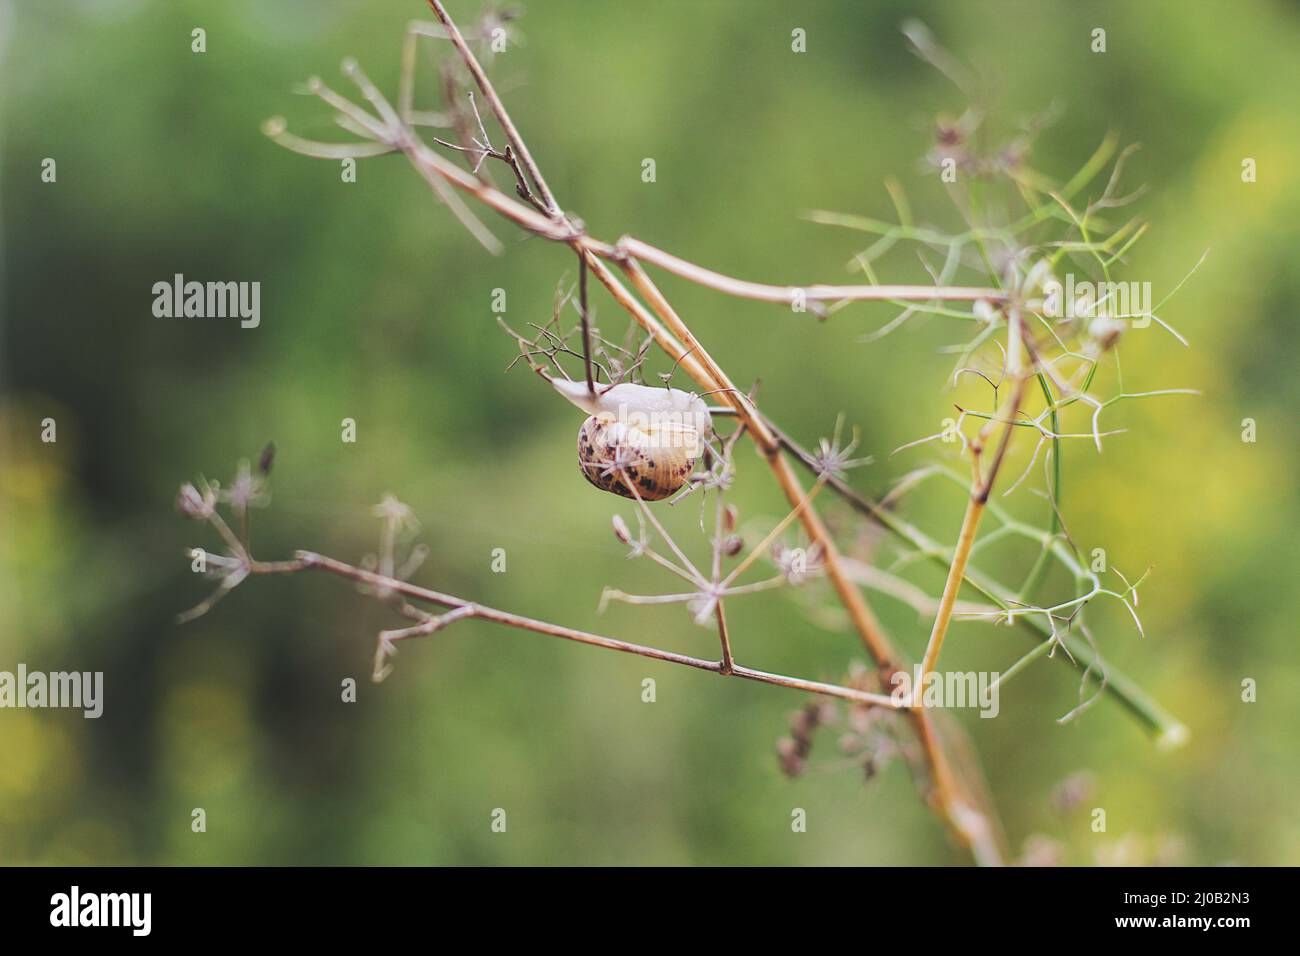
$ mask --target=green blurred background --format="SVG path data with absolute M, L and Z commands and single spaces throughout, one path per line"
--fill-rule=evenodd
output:
M 490 316 L 491 290 L 506 289 L 510 322 L 544 321 L 571 255 L 488 220 L 509 250 L 494 260 L 459 229 L 401 157 L 361 161 L 356 184 L 342 184 L 337 163 L 296 157 L 265 140 L 258 124 L 281 113 L 300 134 L 340 139 L 323 105 L 292 90 L 351 56 L 393 94 L 404 25 L 427 16 L 422 2 L 22 0 L 1 5 L 3 304 L 0 446 L 0 668 L 104 670 L 106 711 L 97 722 L 68 711 L 0 711 L 0 861 L 5 863 L 426 864 L 822 864 L 966 862 L 895 765 L 868 787 L 823 734 L 804 778 L 782 777 L 773 750 L 800 695 L 471 622 L 403 650 L 387 683 L 367 682 L 375 632 L 395 618 L 339 580 L 303 576 L 249 581 L 201 621 L 178 628 L 173 616 L 204 596 L 183 549 L 217 542 L 173 511 L 177 484 L 201 473 L 223 479 L 271 438 L 278 444 L 273 505 L 254 520 L 256 551 L 269 559 L 303 546 L 355 561 L 378 540 L 370 506 L 389 490 L 414 507 L 432 553 L 417 582 L 528 615 L 708 656 L 717 639 L 678 608 L 595 610 L 604 584 L 654 593 L 674 582 L 623 557 L 609 518 L 630 508 L 580 481 L 572 455 L 578 416 L 525 372 L 502 374 L 513 348 Z M 908 52 L 898 25 L 914 15 L 990 81 L 1005 120 L 1063 103 L 1063 117 L 1041 136 L 1032 164 L 1063 181 L 1111 130 L 1143 144 L 1125 181 L 1152 187 L 1135 210 L 1153 223 L 1122 277 L 1152 281 L 1157 300 L 1211 247 L 1208 262 L 1164 313 L 1192 342 L 1135 334 L 1123 353 L 1129 388 L 1200 387 L 1205 395 L 1118 407 L 1103 456 L 1080 442 L 1066 447 L 1065 516 L 1081 548 L 1103 547 L 1126 572 L 1155 566 L 1143 592 L 1144 640 L 1112 606 L 1093 618 L 1102 649 L 1191 727 L 1188 746 L 1162 754 L 1120 707 L 1104 700 L 1074 725 L 1054 722 L 1075 703 L 1077 674 L 1057 661 L 1038 662 L 1004 692 L 1000 720 L 965 714 L 1014 849 L 1046 837 L 1065 862 L 1297 863 L 1300 857 L 1296 560 L 1296 350 L 1300 15 L 1292 3 L 624 2 L 533 3 L 493 74 L 560 201 L 605 239 L 628 232 L 725 272 L 777 282 L 849 281 L 843 263 L 868 240 L 800 218 L 814 208 L 890 217 L 884 177 L 899 176 L 921 221 L 957 228 L 959 217 L 920 160 L 934 115 L 964 106 L 953 86 Z M 793 434 L 813 443 L 843 410 L 877 463 L 852 478 L 867 493 L 951 448 L 887 455 L 949 415 L 952 325 L 924 319 L 873 345 L 857 341 L 894 311 L 860 304 L 823 323 L 665 278 L 663 286 L 713 354 Z M 730 603 L 739 659 L 754 666 L 835 680 L 862 654 L 854 638 L 806 612 L 831 603 L 823 582 Z M 262 324 L 153 318 L 151 285 L 180 272 L 188 278 L 261 281 Z M 1003 669 L 1026 648 L 1022 634 L 962 622 L 945 647 L 945 667 Z M 785 513 L 765 467 L 743 449 L 735 497 L 751 529 Z M 1088 772 L 1109 831 L 1093 834 L 1086 811 L 1054 813 L 1051 789 L 1075 772 Z M 961 494 L 913 496 L 905 516 L 951 542 Z M 930 625 L 896 601 L 872 599 L 897 643 L 917 655 Z M 987 568 L 1010 580 L 1025 573 L 1025 552 L 989 553 Z M 923 279 L 910 251 L 881 264 L 888 278 Z M 688 541 L 699 511 L 691 504 L 668 517 Z M 1043 501 L 1021 491 L 1007 501 L 1041 521 Z M 593 298 L 608 329 L 624 324 L 601 290 Z M 1089 32 L 1107 28 L 1108 53 L 1089 52 Z M 791 808 L 808 810 L 808 833 L 791 833 Z M 343 417 L 358 421 L 357 444 L 339 442 Z M 1258 680 L 1259 702 L 1241 703 L 1242 678 Z M 57 159 L 57 184 L 39 181 L 42 158 Z M 44 417 L 57 419 L 58 443 L 39 442 Z M 359 701 L 339 701 L 345 677 L 359 679 Z M 1240 161 L 1255 157 L 1259 182 L 1242 184 Z M 508 810 L 508 833 L 489 830 L 494 807 Z M 190 52 L 193 27 L 207 29 L 207 53 Z M 490 572 L 492 549 L 507 549 L 507 573 Z M 807 54 L 790 52 L 793 28 L 807 30 Z M 657 703 L 641 703 L 642 678 L 656 678 Z M 192 808 L 207 810 L 207 833 L 191 833 Z M 657 183 L 641 182 L 642 158 L 656 158 Z M 1242 443 L 1244 417 L 1258 421 L 1258 442 Z M 479 7 L 456 0 L 451 13 L 468 22 Z M 936 593 L 942 578 L 924 570 L 913 579 Z M 827 509 L 848 541 L 848 515 Z

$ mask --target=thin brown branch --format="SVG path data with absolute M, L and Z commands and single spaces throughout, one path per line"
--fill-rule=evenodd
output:
M 380 593 L 391 593 L 422 602 L 460 610 L 460 617 L 482 619 L 528 632 L 570 640 L 575 642 L 752 681 L 846 700 L 861 704 L 899 709 L 899 704 L 886 695 L 734 665 L 728 670 L 724 662 L 704 659 L 595 634 L 500 610 L 383 575 L 311 551 L 298 551 L 293 561 L 255 562 L 250 565 L 250 573 L 282 574 L 318 570 L 370 586 Z M 430 621 L 397 631 L 385 632 L 391 641 L 433 633 L 447 622 L 444 614 L 443 625 L 431 625 Z
M 592 366 L 593 362 L 590 320 L 588 309 L 587 275 L 588 269 L 586 258 L 580 252 L 579 257 L 579 307 L 583 349 L 584 371 L 588 394 L 593 396 L 596 394 L 593 378 Z
M 791 305 L 802 300 L 806 302 L 886 300 L 946 300 L 951 301 L 974 300 L 1002 301 L 1008 297 L 1005 291 L 993 288 L 910 285 L 866 285 L 838 286 L 823 284 L 803 286 L 777 286 L 737 279 L 694 264 L 630 236 L 624 236 L 616 246 L 624 254 L 657 266 L 698 284 L 732 296 Z
M 683 360 L 682 365 L 706 390 L 718 390 L 720 399 L 729 405 L 757 443 L 792 507 L 799 507 L 805 496 L 804 489 L 782 453 L 780 445 L 766 424 L 699 342 L 637 262 L 626 260 L 619 264 L 650 303 L 669 331 L 687 344 L 690 361 Z M 882 628 L 856 586 L 843 571 L 838 559 L 838 550 L 814 508 L 800 508 L 799 518 L 812 543 L 822 546 L 826 573 L 866 647 L 880 668 L 891 669 L 899 659 Z M 697 371 L 703 371 L 707 377 L 701 381 Z
M 734 673 L 735 667 L 733 655 L 723 602 L 720 598 L 716 604 L 715 615 L 717 622 L 721 648 L 720 672 L 724 674 Z
M 1012 309 L 1008 323 L 1007 375 L 1013 377 L 1014 385 L 1004 415 L 999 443 L 986 471 L 980 472 L 983 450 L 999 415 L 986 422 L 970 446 L 973 476 L 971 490 L 938 609 L 924 656 L 916 689 L 918 700 L 927 674 L 935 668 L 966 573 L 968 562 L 991 491 L 1007 451 L 1024 395 L 1030 372 L 1021 367 L 1023 351 L 1022 341 L 1023 329 L 1019 315 Z
M 552 216 L 559 219 L 562 213 L 541 172 L 496 92 L 469 46 L 439 0 L 428 0 L 429 5 L 444 28 L 489 105 L 515 153 L 528 173 L 534 187 Z

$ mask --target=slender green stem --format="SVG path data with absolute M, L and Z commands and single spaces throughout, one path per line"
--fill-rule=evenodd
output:
M 1066 660 L 1081 671 L 1090 671 L 1089 682 L 1095 685 L 1101 683 L 1101 673 L 1105 674 L 1104 693 L 1120 705 L 1152 734 L 1161 746 L 1176 747 L 1187 740 L 1188 732 L 1184 724 L 1131 679 L 1112 665 L 1104 663 L 1087 641 L 1072 632 L 1060 636 L 1059 641 L 1070 654 Z M 858 492 L 840 478 L 831 476 L 827 484 L 857 511 L 871 517 L 934 564 L 946 568 L 951 564 L 952 550 L 944 548 L 906 520 Z M 1004 609 L 1011 607 L 1012 591 L 972 565 L 966 564 L 963 581 L 985 599 Z M 1014 625 L 1036 642 L 1049 646 L 1054 639 L 1050 627 L 1036 615 L 1019 615 L 1014 618 Z M 766 419 L 768 426 L 785 447 L 810 470 L 816 471 L 816 458 L 772 423 L 770 419 Z
M 1049 533 L 1054 536 L 1060 529 L 1061 450 L 1059 420 L 1054 398 L 1044 375 L 1040 371 L 1037 375 L 1038 382 L 1050 410 L 1053 474 L 1050 499 L 1051 511 L 1049 518 Z M 1041 584 L 1046 571 L 1051 550 L 1045 545 L 1041 550 L 1020 592 L 1020 598 L 1029 599 Z

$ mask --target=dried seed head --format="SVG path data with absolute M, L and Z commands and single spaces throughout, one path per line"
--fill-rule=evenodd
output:
M 934 128 L 935 141 L 942 146 L 953 147 L 962 144 L 966 137 L 964 131 L 957 122 L 948 117 L 941 116 L 936 121 Z
M 612 519 L 613 532 L 618 540 L 624 544 L 631 544 L 631 539 L 630 531 L 623 518 L 619 515 L 615 514 Z
M 799 745 L 792 737 L 781 737 L 776 745 L 779 767 L 785 775 L 792 778 L 800 775 L 804 766 L 804 762 Z
M 199 520 L 206 520 L 211 517 L 214 511 L 215 498 L 210 492 L 205 495 L 200 493 L 192 483 L 186 482 L 180 488 L 176 503 L 178 508 L 184 515 Z
M 738 511 L 734 505 L 728 504 L 724 510 L 723 519 L 724 528 L 727 532 L 731 532 L 735 530 L 737 523 Z
M 371 509 L 371 514 L 380 519 L 391 524 L 396 529 L 419 528 L 419 521 L 415 516 L 413 510 L 390 493 L 386 493 L 380 503 Z
M 1104 314 L 1098 316 L 1091 321 L 1088 327 L 1088 335 L 1100 351 L 1107 351 L 1114 345 L 1126 327 L 1122 320 Z
M 744 542 L 741 536 L 732 534 L 723 541 L 723 552 L 726 557 L 734 557 L 742 550 Z
M 217 493 L 217 499 L 230 505 L 239 511 L 252 507 L 262 507 L 269 503 L 269 494 L 262 476 L 253 474 L 247 460 L 240 460 L 236 474 L 229 487 Z
M 809 547 L 788 547 L 784 542 L 778 541 L 772 545 L 771 557 L 778 570 L 792 586 L 800 586 L 810 577 L 821 573 L 821 561 L 822 551 L 819 543 L 815 543 Z

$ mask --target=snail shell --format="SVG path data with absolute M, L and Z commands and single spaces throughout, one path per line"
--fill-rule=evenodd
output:
M 589 415 L 579 430 L 577 447 L 580 468 L 585 478 L 596 487 L 629 498 L 638 496 L 647 501 L 666 499 L 686 484 L 713 428 L 707 406 L 698 396 L 677 389 L 657 388 L 629 383 L 589 391 L 584 383 L 552 380 L 553 387 Z M 636 494 L 627 487 L 635 484 Z
M 584 477 L 597 488 L 630 498 L 639 497 L 647 501 L 661 500 L 672 495 L 687 483 L 703 447 L 698 432 L 692 427 L 675 423 L 663 423 L 643 428 L 602 414 L 589 416 L 582 424 L 578 433 L 578 461 Z M 636 495 L 628 488 L 629 483 L 636 487 Z

